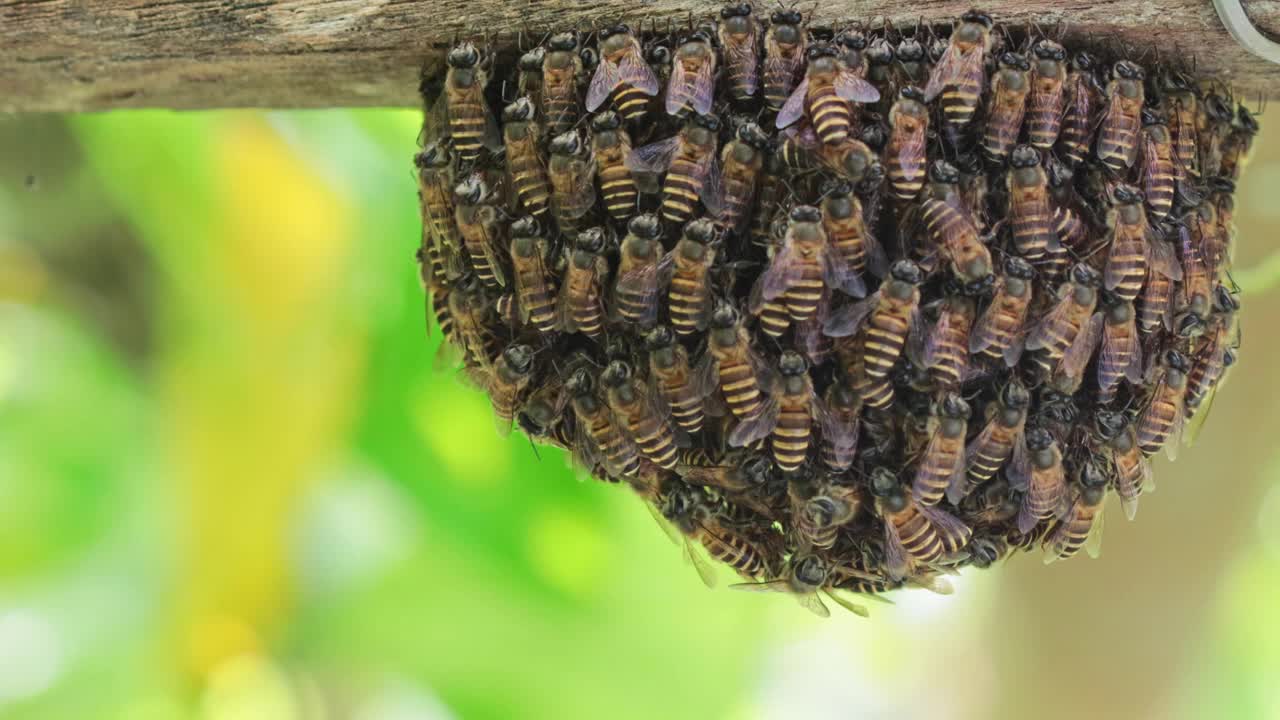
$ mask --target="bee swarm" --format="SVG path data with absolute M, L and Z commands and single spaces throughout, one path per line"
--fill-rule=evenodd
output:
M 750 589 L 790 591 L 815 612 L 828 613 L 819 593 L 860 614 L 864 610 L 837 592 L 874 594 L 909 584 L 945 589 L 941 575 L 968 564 L 986 567 L 1018 550 L 1044 549 L 1046 561 L 1096 549 L 1105 494 L 1114 489 L 1130 519 L 1152 478 L 1149 456 L 1179 446 L 1182 425 L 1201 421 L 1239 346 L 1237 291 L 1230 277 L 1234 187 L 1257 130 L 1255 118 L 1225 87 L 1172 68 L 1065 48 L 1057 39 L 971 11 L 944 29 L 807 28 L 800 13 L 782 8 L 765 18 L 743 4 L 726 6 L 716 19 L 662 32 L 613 27 L 589 33 L 560 32 L 515 57 L 462 43 L 449 51 L 446 76 L 423 78 L 427 144 L 415 158 L 424 226 L 418 258 L 432 313 L 471 380 L 488 392 L 502 431 L 517 425 L 536 441 L 563 448 L 596 479 L 629 485 L 686 543 L 737 569 Z

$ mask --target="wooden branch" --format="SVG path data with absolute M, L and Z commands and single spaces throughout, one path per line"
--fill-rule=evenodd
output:
M 415 94 L 420 67 L 442 64 L 442 49 L 456 38 L 498 34 L 495 44 L 513 45 L 518 30 L 539 37 L 550 28 L 592 28 L 611 21 L 683 22 L 689 17 L 711 17 L 723 3 L 715 0 L 263 0 L 0 0 L 0 111 L 71 111 L 150 107 L 186 109 L 232 107 L 412 106 L 418 104 Z M 1209 0 L 1106 1 L 1096 0 L 1000 0 L 983 4 L 1002 23 L 1067 24 L 1069 38 L 1115 41 L 1135 52 L 1156 49 L 1164 56 L 1194 53 L 1199 69 L 1224 79 L 1249 96 L 1280 94 L 1280 67 L 1250 55 L 1229 37 Z M 944 24 L 971 6 L 970 0 L 928 0 L 919 4 L 876 0 L 818 0 L 812 7 L 814 25 L 843 25 L 858 19 L 912 27 L 918 20 Z M 1253 0 L 1244 5 L 1256 25 L 1274 37 L 1280 30 L 1280 2 Z

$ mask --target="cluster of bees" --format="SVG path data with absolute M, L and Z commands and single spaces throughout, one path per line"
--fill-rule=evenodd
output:
M 1040 29 L 997 27 L 988 15 L 971 10 L 947 28 L 816 28 L 789 8 L 765 15 L 736 3 L 710 21 L 660 31 L 615 27 L 553 34 L 521 54 L 485 51 L 466 41 L 448 51 L 446 73 L 424 78 L 425 146 L 415 157 L 424 228 L 418 259 L 431 310 L 470 380 L 487 391 L 500 427 L 566 449 L 586 473 L 633 488 L 710 579 L 703 551 L 742 574 L 745 588 L 787 591 L 823 615 L 822 594 L 856 613 L 866 611 L 840 591 L 873 596 L 908 584 L 946 590 L 945 575 L 966 564 L 986 567 L 1020 549 L 1042 548 L 1050 560 L 1096 547 L 1105 496 L 1113 488 L 1130 518 L 1153 480 L 1149 456 L 1177 447 L 1184 421 L 1202 419 L 1239 346 L 1237 290 L 1230 277 L 1234 186 L 1258 128 L 1254 116 L 1223 87 L 1170 67 L 1069 49 Z

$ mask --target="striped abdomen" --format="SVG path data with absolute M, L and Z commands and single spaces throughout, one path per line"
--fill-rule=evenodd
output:
M 792 282 L 784 294 L 783 299 L 792 320 L 798 323 L 807 321 L 815 316 L 823 294 L 824 284 L 821 267 L 817 264 L 816 256 L 807 261 L 796 261 L 804 263 L 804 269 Z
M 648 324 L 652 322 L 651 309 L 656 300 L 652 295 L 650 289 L 635 287 L 628 284 L 619 283 L 616 287 L 615 297 L 618 314 L 625 320 L 636 323 Z M 619 277 L 623 276 L 623 271 L 619 270 Z M 656 291 L 656 287 L 651 289 Z
M 1187 377 L 1185 407 L 1186 415 L 1194 414 L 1209 392 L 1222 376 L 1224 369 L 1224 353 L 1217 350 L 1217 345 L 1221 342 L 1216 334 L 1207 336 L 1209 344 L 1195 358 Z
M 1074 89 L 1066 112 L 1062 117 L 1058 141 L 1058 154 L 1067 160 L 1070 165 L 1074 166 L 1083 162 L 1088 153 L 1092 131 L 1089 114 L 1087 110 L 1090 101 L 1087 96 L 1089 92 L 1082 79 L 1074 79 L 1071 85 Z
M 930 452 L 925 453 L 913 481 L 912 492 L 916 501 L 928 506 L 936 505 L 941 501 L 949 485 L 955 468 L 963 462 L 964 446 L 964 438 L 962 433 L 958 438 L 937 438 L 929 444 Z
M 1172 207 L 1175 188 L 1175 175 L 1171 144 L 1166 143 L 1152 142 L 1156 149 L 1155 158 L 1146 158 L 1147 167 L 1145 173 L 1144 190 L 1149 217 L 1153 223 L 1165 219 Z
M 1150 332 L 1166 324 L 1171 309 L 1174 287 L 1174 282 L 1159 272 L 1151 274 L 1144 288 L 1138 314 L 1137 320 L 1141 329 L 1146 332 Z
M 1066 93 L 1055 93 L 1052 88 L 1035 88 L 1029 96 L 1025 119 L 1029 144 L 1044 153 L 1052 148 L 1058 139 L 1062 125 L 1063 107 Z
M 757 417 L 763 409 L 762 395 L 757 377 L 752 367 L 745 357 L 737 357 L 738 353 L 727 357 L 719 357 L 719 378 L 721 390 L 730 409 L 737 418 L 745 420 Z
M 760 329 L 769 336 L 777 338 L 784 334 L 790 325 L 791 317 L 782 297 L 771 300 L 765 300 L 759 313 Z
M 888 520 L 892 525 L 906 554 L 919 563 L 931 563 L 940 559 L 945 551 L 944 544 L 939 534 L 927 518 L 912 503 L 907 508 L 897 513 L 891 514 Z
M 859 276 L 864 276 L 866 271 L 866 247 L 864 229 L 856 225 L 852 224 L 837 226 L 828 225 L 828 242 L 841 261 L 855 274 Z
M 755 198 L 757 169 L 744 166 L 739 170 L 723 172 L 721 178 L 723 192 L 720 214 L 716 222 L 724 228 L 735 229 L 743 226 L 743 222 L 752 210 L 752 203 Z
M 772 434 L 771 443 L 775 462 L 783 472 L 794 472 L 803 464 L 806 458 L 811 439 L 812 423 L 807 397 L 797 398 L 784 396 L 781 400 L 777 423 Z
M 827 468 L 835 472 L 843 472 L 851 466 L 856 454 L 857 447 L 855 442 L 850 442 L 839 444 L 832 442 L 830 438 L 824 437 L 820 445 L 821 460 Z M 856 409 L 849 412 L 833 411 L 831 415 L 835 416 L 835 421 L 844 427 L 855 427 L 859 420 Z
M 671 414 L 680 428 L 686 432 L 692 434 L 699 432 L 704 424 L 704 405 L 702 399 L 697 397 L 688 386 L 689 382 L 687 365 L 665 376 L 659 368 L 653 370 L 658 376 L 660 389 L 671 410 Z
M 815 83 L 810 81 L 806 99 L 806 108 L 816 133 L 823 143 L 832 144 L 842 142 L 849 137 L 852 116 L 849 103 L 837 94 L 833 85 L 829 83 Z
M 550 333 L 556 330 L 557 319 L 554 287 L 543 272 L 542 263 L 535 258 L 531 261 L 517 263 L 520 267 L 515 275 L 517 286 L 517 297 L 522 315 L 526 316 L 528 322 L 542 333 Z
M 601 405 L 597 405 L 595 412 L 584 412 L 579 403 L 575 401 L 575 408 L 579 421 L 583 423 L 587 434 L 610 464 L 625 476 L 636 476 L 640 467 L 640 458 L 635 449 L 624 437 L 607 410 Z
M 543 108 L 547 129 L 550 136 L 559 135 L 572 129 L 577 122 L 579 117 L 578 98 L 574 83 L 572 70 L 563 71 L 546 69 L 546 85 L 543 95 Z M 561 77 L 562 73 L 568 77 Z
M 1045 263 L 1051 259 L 1050 244 L 1057 238 L 1049 205 L 1042 193 L 1028 197 L 1021 192 L 1016 192 L 1011 199 L 1011 232 L 1017 250 L 1025 259 L 1033 264 Z
M 1065 559 L 1074 556 L 1084 545 L 1092 530 L 1098 513 L 1102 511 L 1103 503 L 1087 504 L 1082 496 L 1074 504 L 1071 512 L 1057 527 L 1053 533 L 1045 542 L 1046 549 L 1054 558 Z
M 566 311 L 576 331 L 591 337 L 599 337 L 603 331 L 603 315 L 599 290 L 594 270 L 578 268 L 572 261 L 567 267 L 564 281 L 566 285 Z
M 683 155 L 679 155 L 672 161 L 663 186 L 662 219 L 678 225 L 685 223 L 693 217 L 699 201 L 699 197 L 704 180 L 704 169 L 701 164 Z
M 1176 101 L 1173 116 L 1174 155 L 1182 169 L 1192 176 L 1199 177 L 1200 173 L 1198 158 L 1196 119 L 1196 109 L 1193 101 Z
M 950 258 L 955 258 L 952 248 L 969 247 L 976 245 L 981 246 L 976 229 L 971 221 L 951 204 L 940 200 L 930 198 L 921 203 L 922 215 L 928 231 L 936 244 L 940 253 Z
M 1108 169 L 1115 173 L 1122 173 L 1133 165 L 1136 154 L 1137 141 L 1140 123 L 1136 108 L 1131 114 L 1122 107 L 1109 112 L 1100 128 L 1097 143 L 1097 157 Z M 1116 100 L 1117 103 L 1124 103 L 1120 100 Z
M 625 222 L 635 213 L 637 206 L 638 190 L 629 170 L 621 161 L 614 163 L 601 163 L 598 172 L 598 178 L 605 207 L 610 217 L 619 222 Z
M 496 289 L 503 287 L 504 283 L 499 281 L 494 268 L 490 263 L 486 249 L 489 239 L 481 223 L 473 218 L 473 222 L 459 222 L 459 230 L 473 270 L 480 281 L 486 286 Z
M 965 127 L 972 120 L 979 103 L 981 91 L 981 75 L 959 76 L 956 81 L 945 86 L 940 99 L 944 122 L 954 128 Z
M 1108 258 L 1106 268 L 1107 286 L 1120 298 L 1129 302 L 1135 301 L 1141 292 L 1147 274 L 1147 262 L 1144 239 L 1141 227 L 1134 230 L 1125 230 L 1118 228 Z
M 430 303 L 437 325 L 446 341 L 454 342 L 454 330 L 453 321 L 448 302 L 449 288 L 445 285 L 436 283 L 432 285 L 428 293 Z
M 1000 423 L 998 419 L 993 419 L 991 431 L 983 436 L 982 441 L 974 444 L 968 456 L 967 467 L 968 475 L 980 483 L 988 480 L 1008 461 L 1012 452 L 1014 439 L 1018 426 L 1010 427 Z
M 1183 393 L 1186 386 L 1174 387 L 1163 381 L 1158 387 L 1150 403 L 1139 419 L 1136 426 L 1138 446 L 1145 455 L 1153 455 L 1164 445 L 1183 410 Z
M 1027 298 L 1010 295 L 1001 289 L 986 310 L 981 330 L 986 346 L 976 354 L 994 360 L 1003 359 L 1005 350 L 1011 346 L 1017 333 L 1022 329 L 1029 304 Z M 1029 287 L 1025 292 L 1031 292 Z
M 449 92 L 448 115 L 448 125 L 454 151 L 462 162 L 469 163 L 478 159 L 483 145 L 483 137 L 487 128 L 487 110 L 481 94 L 473 89 L 458 89 Z
M 1131 506 L 1139 499 L 1144 489 L 1146 459 L 1136 445 L 1130 445 L 1127 450 L 1113 450 L 1112 457 L 1116 472 L 1114 482 L 1117 493 L 1124 503 Z
M 626 122 L 635 122 L 644 118 L 651 97 L 641 90 L 636 88 L 628 83 L 620 83 L 613 92 L 612 101 L 615 110 Z
M 795 82 L 796 68 L 799 63 L 799 59 L 782 58 L 775 62 L 769 62 L 768 58 L 764 63 L 763 82 L 763 94 L 767 107 L 774 112 L 780 111 L 794 88 Z
M 698 539 L 711 557 L 732 567 L 742 575 L 753 578 L 759 576 L 764 570 L 764 561 L 759 551 L 745 539 L 730 533 L 714 532 L 701 527 L 698 533 Z
M 531 133 L 524 141 L 507 143 L 507 163 L 520 205 L 531 215 L 544 216 L 548 209 L 550 188 L 544 168 L 533 141 Z
M 933 362 L 928 369 L 928 374 L 934 384 L 940 388 L 952 388 L 960 384 L 967 366 L 969 337 L 972 326 L 972 316 L 966 312 L 951 312 L 949 322 L 942 337 L 938 339 L 938 344 L 933 356 Z
M 892 196 L 899 200 L 909 200 L 916 197 L 920 192 L 924 184 L 927 172 L 926 164 L 923 158 L 904 158 L 902 152 L 896 150 L 898 144 L 891 138 L 888 145 L 889 151 L 887 161 L 887 175 Z M 912 160 L 914 167 L 907 167 L 903 160 Z M 923 144 L 920 151 L 923 152 Z M 922 127 L 919 131 L 924 132 Z
M 688 335 L 698 332 L 698 325 L 705 309 L 709 291 L 706 266 L 700 263 L 686 268 L 677 267 L 671 278 L 668 292 L 670 321 L 675 332 L 682 335 Z
M 904 304 L 896 307 L 892 306 L 878 309 L 872 312 L 863 331 L 862 345 L 865 358 L 865 373 L 869 379 L 882 379 L 887 377 L 901 354 L 909 330 L 908 313 L 909 307 Z
M 671 428 L 654 414 L 639 407 L 618 408 L 624 412 L 619 413 L 641 453 L 656 465 L 668 471 L 676 467 L 677 450 Z
M 1002 159 L 1008 155 L 1017 141 L 1025 113 L 1025 104 L 1021 101 L 1016 102 L 996 100 L 984 128 L 983 145 L 989 156 Z
M 759 184 L 754 212 L 751 219 L 750 230 L 750 236 L 752 244 L 762 247 L 769 245 L 771 225 L 778 210 L 778 206 L 784 189 L 784 182 L 778 173 L 769 171 L 767 167 Z M 777 162 L 776 156 L 770 155 L 770 162 Z

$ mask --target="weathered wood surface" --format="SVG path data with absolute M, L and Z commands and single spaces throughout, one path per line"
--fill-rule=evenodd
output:
M 413 106 L 420 67 L 440 65 L 443 48 L 455 38 L 495 34 L 494 43 L 512 45 L 520 31 L 539 37 L 550 27 L 591 29 L 605 22 L 669 22 L 716 13 L 720 0 L 277 0 L 0 0 L 0 111 L 71 111 L 150 107 L 186 109 L 232 107 Z M 1098 0 L 1001 0 L 979 4 L 1004 23 L 1067 24 L 1070 37 L 1109 39 L 1137 52 L 1158 48 L 1162 56 L 1194 53 L 1199 67 L 1223 78 L 1250 96 L 1280 92 L 1280 67 L 1248 54 L 1229 37 L 1209 0 L 1127 0 L 1109 3 Z M 970 0 L 927 0 L 913 4 L 875 0 L 819 0 L 801 5 L 815 24 L 840 25 L 858 19 L 912 27 L 918 20 L 944 23 L 970 7 Z M 1274 37 L 1280 32 L 1280 1 L 1251 0 L 1244 5 L 1257 26 Z

